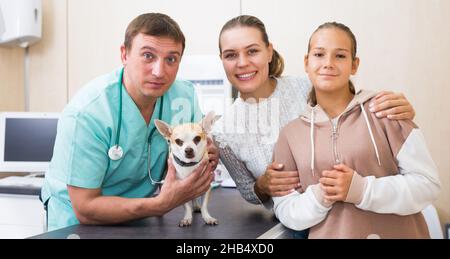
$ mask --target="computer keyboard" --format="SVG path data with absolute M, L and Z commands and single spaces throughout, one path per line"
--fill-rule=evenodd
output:
M 11 176 L 3 179 L 0 179 L 0 186 L 5 187 L 25 187 L 36 188 L 40 188 L 43 186 L 44 178 L 36 177 L 25 177 L 15 176 Z

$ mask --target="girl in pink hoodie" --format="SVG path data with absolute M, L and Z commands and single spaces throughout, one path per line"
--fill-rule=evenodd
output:
M 430 155 L 420 131 L 414 123 L 408 120 L 398 121 L 377 118 L 370 113 L 369 103 L 376 94 L 368 91 L 356 91 L 349 77 L 357 72 L 360 60 L 356 55 L 357 45 L 355 36 L 347 26 L 337 23 L 327 23 L 320 26 L 311 37 L 305 61 L 305 69 L 314 86 L 309 97 L 309 106 L 305 113 L 287 125 L 281 132 L 274 151 L 274 161 L 284 163 L 286 170 L 298 170 L 304 193 L 295 192 L 283 197 L 273 197 L 274 209 L 278 218 L 285 226 L 297 230 L 310 229 L 310 238 L 429 238 L 428 230 L 421 211 L 436 199 L 440 189 L 440 184 L 437 169 Z

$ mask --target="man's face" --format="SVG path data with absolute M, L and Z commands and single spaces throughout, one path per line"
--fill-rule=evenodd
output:
M 151 36 L 140 33 L 133 40 L 131 49 L 127 50 L 123 45 L 121 51 L 122 62 L 125 68 L 125 79 L 127 91 L 133 96 L 138 98 L 151 97 L 157 98 L 163 95 L 169 88 L 174 81 L 178 70 L 182 55 L 182 43 L 176 43 L 172 38 Z

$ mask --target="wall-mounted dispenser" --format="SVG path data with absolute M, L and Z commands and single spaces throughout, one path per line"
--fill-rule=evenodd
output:
M 42 31 L 42 0 L 0 0 L 0 46 L 18 46 L 25 48 L 41 39 Z

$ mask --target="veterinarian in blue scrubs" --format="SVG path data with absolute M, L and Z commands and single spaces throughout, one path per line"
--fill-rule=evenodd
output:
M 48 230 L 54 230 L 76 224 L 114 224 L 151 216 L 159 216 L 207 191 L 213 178 L 213 171 L 218 161 L 217 150 L 211 142 L 208 147 L 210 155 L 210 163 L 205 163 L 190 177 L 184 180 L 176 180 L 173 166 L 167 162 L 168 150 L 167 143 L 155 128 L 154 119 L 160 119 L 172 124 L 191 122 L 198 122 L 202 117 L 192 83 L 175 80 L 185 45 L 185 39 L 176 22 L 166 15 L 153 13 L 141 15 L 131 22 L 127 29 L 121 52 L 123 67 L 89 82 L 70 102 L 65 109 L 59 122 L 54 153 L 41 195 L 48 212 Z M 208 174 L 200 174 L 206 165 Z M 160 185 L 167 168 L 164 185 Z M 159 195 L 151 197 L 161 187 Z

